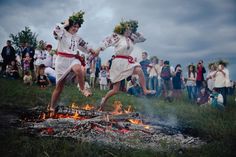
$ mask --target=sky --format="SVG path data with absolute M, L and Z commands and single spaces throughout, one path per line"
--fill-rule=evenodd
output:
M 4 46 L 11 33 L 15 34 L 23 30 L 25 26 L 30 27 L 32 31 L 38 34 L 38 40 L 42 40 L 52 44 L 55 49 L 58 42 L 53 38 L 52 31 L 56 24 L 62 22 L 75 12 L 81 10 L 85 11 L 84 23 L 77 33 L 94 48 L 98 47 L 102 40 L 113 32 L 115 25 L 119 23 L 122 19 L 127 20 L 132 19 L 139 21 L 139 26 L 138 31 L 142 33 L 147 40 L 144 42 L 136 45 L 132 55 L 136 57 L 140 60 L 142 51 L 148 52 L 149 56 L 156 56 L 161 59 L 168 60 L 174 66 L 180 63 L 184 69 L 191 63 L 197 63 L 200 59 L 204 60 L 206 68 L 208 63 L 220 59 L 228 60 L 229 64 L 230 78 L 236 80 L 236 0 L 39 0 L 9 0 L 7 1 L 0 1 L 0 47 Z M 114 53 L 112 47 L 108 49 L 100 54 L 104 64 Z

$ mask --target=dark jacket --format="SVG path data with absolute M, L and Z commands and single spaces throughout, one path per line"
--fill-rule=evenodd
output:
M 16 54 L 14 53 L 16 53 L 14 48 L 11 46 L 7 47 L 9 46 L 5 46 L 4 48 L 3 46 L 2 53 L 1 54 L 4 62 L 12 62 L 10 61 L 15 60 L 16 56 Z M 7 51 L 8 47 L 10 49 L 9 54 Z

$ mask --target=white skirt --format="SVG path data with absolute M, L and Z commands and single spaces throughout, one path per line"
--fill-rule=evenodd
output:
M 72 81 L 75 77 L 75 75 L 73 71 L 72 72 L 72 67 L 77 64 L 81 65 L 81 62 L 77 59 L 73 58 L 63 57 L 58 55 L 56 58 L 55 64 L 56 78 L 56 82 L 58 82 L 65 79 L 68 81 Z
M 129 64 L 128 59 L 119 58 L 115 58 L 112 62 L 111 68 L 110 71 L 110 79 L 112 83 L 115 83 L 127 78 L 128 77 L 132 75 L 135 67 L 138 66 L 140 66 L 140 64 L 136 62 L 134 63 L 130 63 Z

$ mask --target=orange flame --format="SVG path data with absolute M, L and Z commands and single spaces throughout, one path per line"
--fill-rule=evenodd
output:
M 120 101 L 115 101 L 114 104 L 114 112 L 113 110 L 112 114 L 122 114 L 122 105 Z
M 72 118 L 77 119 L 81 118 L 80 117 L 77 111 L 76 111 L 74 115 L 73 114 Z
M 146 129 L 150 129 L 150 126 L 148 125 L 144 125 L 145 130 Z
M 72 109 L 79 109 L 79 107 L 76 103 L 72 103 L 71 106 Z
M 43 111 L 39 116 L 39 119 L 44 120 L 46 119 L 46 115 Z
M 124 109 L 124 112 L 127 113 L 127 114 L 132 112 L 133 111 L 131 105 L 129 105 L 127 110 Z
M 87 104 L 83 107 L 81 108 L 85 110 L 90 110 L 94 109 L 94 106 L 90 104 Z
M 137 125 L 142 124 L 143 124 L 141 120 L 137 119 L 128 119 L 131 123 L 135 124 L 139 124 Z

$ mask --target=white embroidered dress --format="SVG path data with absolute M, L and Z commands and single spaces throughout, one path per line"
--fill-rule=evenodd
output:
M 79 50 L 88 54 L 90 53 L 90 49 L 87 42 L 86 42 L 76 34 L 73 35 L 71 34 L 62 27 L 64 26 L 57 25 L 54 31 L 54 36 L 58 41 L 58 43 L 57 52 L 61 52 L 63 53 L 77 55 Z M 81 64 L 80 60 L 79 60 L 75 58 L 70 58 L 58 55 L 57 56 L 55 61 L 56 81 L 57 82 L 66 78 L 66 79 L 70 79 L 74 78 L 75 74 L 72 71 L 72 67 L 76 64 Z
M 145 40 L 145 38 L 140 35 L 142 34 L 136 33 L 137 34 L 132 34 L 130 38 L 125 37 L 125 36 L 114 33 L 112 35 L 106 38 L 105 39 L 102 43 L 101 47 L 99 47 L 103 50 L 111 46 L 115 47 L 114 48 L 115 55 L 126 56 L 130 56 L 135 44 L 139 42 L 144 42 Z M 140 64 L 136 62 L 135 63 L 131 63 L 127 60 L 129 59 L 118 58 L 115 58 L 112 62 L 111 68 L 110 71 L 110 79 L 112 83 L 115 83 L 120 81 L 132 75 L 135 67 L 138 66 L 140 66 Z

